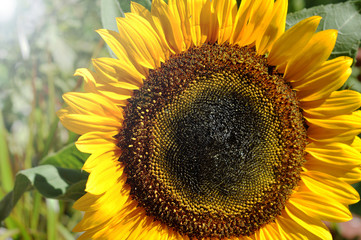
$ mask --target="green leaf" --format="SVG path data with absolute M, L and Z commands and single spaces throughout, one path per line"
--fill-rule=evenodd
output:
M 66 146 L 54 154 L 48 156 L 43 159 L 40 163 L 42 165 L 49 164 L 57 167 L 73 169 L 81 169 L 85 161 L 89 156 L 89 154 L 87 154 L 83 153 L 78 150 L 77 149 L 74 143 L 73 143 Z
M 124 13 L 118 1 L 116 0 L 102 0 L 101 3 L 101 17 L 103 28 L 114 31 L 118 31 L 116 20 L 117 17 L 124 17 Z
M 130 12 L 130 2 L 132 1 L 128 0 L 119 0 L 119 3 L 121 7 L 124 12 Z M 149 0 L 133 0 L 133 2 L 136 2 L 140 4 L 150 11 L 151 9 L 151 1 Z
M 304 8 L 305 6 L 305 0 L 290 0 L 288 6 L 288 12 L 293 12 L 298 11 Z
M 346 2 L 346 0 L 304 0 L 305 4 L 305 7 L 308 8 L 315 6 L 316 6 L 334 3 Z
M 117 0 L 102 0 L 101 3 L 101 19 L 103 28 L 106 29 L 118 32 L 118 30 L 116 22 L 116 18 L 119 17 L 124 17 L 124 13 Z M 108 51 L 111 57 L 116 58 L 116 56 L 113 51 L 112 51 L 108 45 L 106 45 Z
M 13 191 L 7 194 L 0 202 L 0 221 L 4 220 L 9 214 L 20 198 L 25 192 L 33 188 L 39 191 L 44 197 L 65 200 L 76 200 L 84 194 L 85 185 L 88 174 L 84 171 L 73 169 L 68 169 L 57 167 L 50 165 L 44 165 L 21 171 L 16 175 L 15 184 Z
M 299 11 L 294 13 L 288 14 L 287 19 L 286 30 L 300 21 L 311 16 L 318 15 L 322 17 L 322 19 L 317 30 L 318 31 L 329 29 L 338 29 L 338 38 L 334 49 L 330 57 L 330 59 L 340 56 L 348 56 L 355 59 L 358 47 L 360 46 L 361 38 L 361 0 L 351 1 L 343 3 L 323 5 Z

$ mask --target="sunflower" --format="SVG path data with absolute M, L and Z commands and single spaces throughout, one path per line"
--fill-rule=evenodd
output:
M 235 0 L 203 0 L 185 1 L 169 0 L 168 4 L 160 0 L 154 0 L 150 11 L 135 2 L 131 3 L 131 12 L 116 20 L 119 31 L 97 30 L 118 58 L 99 58 L 93 60 L 94 71 L 87 69 L 78 69 L 75 74 L 84 78 L 85 92 L 64 94 L 64 100 L 69 106 L 57 112 L 63 125 L 80 136 L 76 144 L 80 151 L 91 154 L 82 168 L 90 173 L 86 187 L 86 194 L 74 204 L 74 208 L 85 212 L 83 219 L 73 231 L 84 232 L 79 239 L 291 239 L 333 239 L 322 221 L 340 222 L 352 219 L 347 206 L 360 200 L 358 194 L 350 185 L 361 180 L 360 158 L 361 142 L 357 134 L 361 133 L 360 94 L 350 90 L 337 91 L 351 74 L 352 59 L 343 56 L 328 60 L 337 39 L 337 30 L 316 31 L 321 18 L 316 16 L 305 19 L 284 32 L 288 0 L 242 0 L 238 8 Z

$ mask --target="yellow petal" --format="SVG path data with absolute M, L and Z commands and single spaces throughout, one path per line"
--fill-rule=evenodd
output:
M 93 72 L 88 69 L 84 68 L 80 68 L 75 71 L 74 76 L 78 76 L 82 77 L 85 82 L 84 87 L 85 91 L 88 92 L 97 93 L 96 86 L 95 88 L 96 78 L 96 73 Z
M 119 33 L 109 30 L 104 29 L 100 29 L 96 31 L 103 39 L 121 62 L 125 62 L 127 65 L 132 64 L 133 64 L 136 69 L 144 75 L 148 76 L 148 68 L 138 64 L 137 59 L 133 56 L 129 56 L 127 52 L 127 51 L 121 43 L 125 41 L 120 37 Z
M 319 220 L 311 217 L 303 213 L 298 209 L 292 206 L 288 205 L 287 205 L 285 209 L 285 210 L 292 220 L 305 230 L 304 233 L 306 238 L 309 239 L 332 240 L 332 236 L 329 231 L 327 227 Z
M 310 191 L 317 195 L 321 197 L 326 197 L 332 199 L 343 204 L 347 204 L 349 205 L 355 203 L 359 201 L 359 196 L 356 190 L 350 185 L 328 174 L 323 173 L 315 171 L 309 171 L 305 172 L 302 172 L 302 181 L 307 187 Z
M 129 62 L 129 58 L 125 49 L 121 43 L 122 41 L 119 34 L 117 32 L 105 29 L 100 29 L 96 31 L 98 32 L 98 33 L 112 50 L 119 60 Z
M 89 132 L 79 137 L 79 138 L 76 143 L 76 146 L 79 151 L 87 153 L 93 153 L 100 150 L 106 151 L 110 149 L 114 149 L 116 146 L 117 142 L 113 135 L 111 136 L 102 132 Z
M 97 231 L 100 229 L 108 227 L 106 225 L 106 220 L 105 220 L 102 218 L 100 218 L 92 217 L 90 213 L 88 212 L 87 211 L 84 215 L 82 220 L 76 225 L 72 231 L 77 232 L 87 231 L 81 237 L 77 239 L 91 239 L 91 237 L 94 233 L 91 232 Z
M 256 42 L 256 48 L 260 55 L 262 55 L 270 51 L 274 43 L 284 32 L 286 21 L 287 12 L 288 6 L 288 0 L 278 0 L 274 3 L 274 7 L 273 7 L 271 20 L 268 26 L 261 39 L 257 39 Z
M 98 200 L 100 196 L 98 196 L 88 193 L 87 193 L 80 198 L 74 203 L 73 208 L 80 211 L 84 211 L 88 210 L 90 206 L 91 206 Z
M 192 42 L 195 46 L 199 46 L 205 42 L 207 38 L 207 34 L 202 33 L 202 28 L 206 27 L 212 28 L 212 26 L 208 26 L 212 25 L 211 21 L 207 27 L 202 25 L 202 14 L 207 11 L 204 11 L 206 2 L 209 2 L 206 0 L 188 0 L 187 2 L 188 16 L 190 16 L 188 19 L 189 21 L 191 37 Z M 206 16 L 205 21 L 210 21 L 212 20 Z M 212 18 L 216 21 L 216 17 Z M 206 24 L 208 23 L 204 23 L 204 25 Z
M 306 157 L 306 162 L 303 167 L 310 171 L 316 171 L 324 173 L 329 174 L 351 184 L 357 182 L 361 180 L 361 173 L 360 152 L 347 144 L 339 143 L 322 144 L 318 143 L 312 143 L 307 145 L 306 150 L 309 153 Z
M 119 86 L 111 87 L 110 83 L 102 84 L 100 82 L 107 82 L 103 79 L 102 73 L 97 74 L 93 72 L 88 69 L 82 68 L 77 70 L 74 75 L 83 77 L 85 84 L 85 91 L 91 93 L 95 93 L 101 96 L 105 97 L 109 99 L 118 106 L 124 106 L 128 103 L 126 100 L 132 96 L 133 92 L 129 90 L 129 87 L 124 89 L 123 84 L 120 88 Z
M 218 21 L 217 14 L 214 8 L 214 4 L 210 1 L 206 0 L 204 7 L 201 12 L 201 16 L 200 20 L 201 26 L 201 36 L 202 34 L 201 40 L 203 41 L 205 38 L 207 42 L 213 43 L 217 41 L 218 35 L 219 24 Z
M 352 143 L 355 136 L 361 133 L 361 111 L 356 111 L 351 114 L 345 115 L 341 115 L 325 119 L 305 118 L 309 127 L 307 131 L 307 136 L 311 139 L 315 141 L 322 142 L 334 142 L 332 141 L 347 143 Z
M 124 85 L 124 89 L 128 89 L 133 90 L 138 89 L 142 86 L 145 76 L 140 73 L 136 70 L 132 64 L 127 64 L 116 59 L 108 58 L 98 58 L 93 60 L 93 64 L 96 71 L 101 77 L 99 77 L 98 83 L 103 84 L 121 83 Z
M 136 14 L 144 18 L 150 23 L 152 23 L 152 17 L 150 12 L 145 7 L 140 4 L 136 2 L 131 1 L 131 12 Z
M 308 161 L 304 164 L 304 168 L 308 171 L 317 171 L 323 173 L 329 174 L 349 184 L 352 184 L 361 181 L 361 170 L 360 166 L 352 167 L 351 165 L 351 167 L 347 165 L 331 165 L 328 163 L 320 161 L 312 157 L 308 157 L 307 160 Z
M 302 78 L 302 77 L 317 68 L 327 60 L 331 53 L 335 45 L 337 37 L 337 30 L 331 29 L 315 33 L 312 37 L 306 46 L 295 56 L 290 59 L 285 70 L 284 77 L 287 81 L 296 81 Z
M 122 210 L 123 205 L 126 204 L 129 199 L 130 188 L 126 184 L 125 186 L 125 181 L 122 181 L 123 186 L 119 184 L 113 186 L 106 192 L 100 195 L 95 195 L 88 193 L 76 202 L 72 207 L 76 209 L 82 211 L 86 211 L 94 215 L 99 215 L 99 213 L 103 215 L 101 218 L 103 221 L 107 221 L 113 215 Z M 117 200 L 118 201 L 114 201 L 115 195 Z M 93 198 L 94 200 L 89 201 L 90 198 Z M 98 211 L 98 213 L 94 212 Z
M 352 147 L 347 144 L 339 143 L 320 144 L 318 143 L 311 143 L 306 146 L 306 151 L 310 156 L 306 156 L 306 160 L 311 159 L 311 155 L 315 161 L 320 161 L 326 164 L 333 165 L 338 165 L 343 166 L 347 168 L 359 166 L 361 167 L 361 163 L 360 161 L 361 157 L 361 153 Z
M 329 60 L 325 62 L 314 71 L 309 74 L 305 75 L 297 81 L 294 81 L 291 83 L 293 88 L 297 90 L 307 90 L 311 89 L 316 85 L 326 85 L 331 81 L 322 80 L 325 82 L 319 83 L 323 77 L 328 79 L 329 78 L 336 74 L 338 78 L 339 77 L 350 68 L 353 62 L 352 58 L 344 56 L 342 56 Z
M 285 209 L 280 216 L 276 219 L 276 223 L 279 227 L 280 233 L 282 237 L 281 239 L 290 240 L 310 240 L 308 239 L 317 240 L 332 240 L 332 237 L 327 228 L 319 219 L 310 217 L 291 205 L 292 206 L 287 205 Z
M 281 239 L 281 237 L 278 230 L 278 226 L 275 223 L 271 222 L 273 223 L 269 223 L 257 231 L 254 235 L 254 239 L 265 239 L 263 240 L 270 239 Z
M 128 99 L 133 95 L 134 91 L 124 88 L 124 85 L 126 84 L 122 84 L 116 85 L 117 84 L 107 85 L 97 84 L 96 87 L 98 92 L 105 96 L 113 101 L 113 102 L 118 104 L 118 101 L 124 100 Z
M 193 6 L 186 3 L 188 2 L 186 1 L 169 0 L 168 3 L 170 9 L 177 22 L 179 22 L 183 37 L 183 44 L 182 49 L 183 51 L 187 49 L 191 46 L 192 42 L 191 31 L 190 23 L 189 19 L 192 19 L 199 18 L 200 14 L 194 15 L 191 14 L 188 8 Z
M 165 39 L 168 46 L 170 50 L 174 53 L 178 53 L 182 51 L 182 47 L 183 39 L 182 33 L 179 27 L 180 24 L 179 19 L 175 18 L 168 5 L 162 0 L 154 0 L 152 4 L 151 13 L 154 24 L 153 27 L 157 29 L 158 35 Z
M 59 118 L 64 126 L 68 129 L 73 132 L 81 135 L 86 133 L 95 131 L 96 132 L 105 132 L 111 135 L 114 135 L 118 133 L 121 126 L 121 123 L 112 118 L 97 116 L 91 115 L 73 114 L 69 114 L 65 108 L 57 112 Z
M 253 5 L 251 0 L 242 0 L 236 15 L 235 18 L 232 34 L 230 39 L 230 43 L 233 44 L 237 43 L 241 40 L 247 23 L 252 13 L 253 9 Z M 259 1 L 256 2 L 259 4 Z
M 98 229 L 98 231 L 103 228 L 104 224 L 109 222 L 109 219 L 111 219 L 123 209 L 125 208 L 129 201 L 130 188 L 122 182 L 113 186 L 105 193 L 100 195 L 96 195 L 88 193 L 74 203 L 73 208 L 82 211 L 86 211 L 85 215 L 79 223 L 73 230 L 74 231 L 81 232 L 88 229 Z M 113 201 L 115 197 L 118 201 Z
M 169 56 L 171 52 L 174 53 L 170 48 L 165 37 L 165 35 L 163 29 L 159 27 L 159 28 L 156 26 L 153 20 L 152 14 L 144 7 L 141 5 L 135 2 L 131 2 L 131 12 L 136 14 L 142 17 L 148 21 L 150 23 L 157 34 L 160 40 L 164 55 L 165 55 L 165 59 L 169 59 Z
M 68 105 L 70 107 L 75 110 L 74 112 L 79 114 L 99 116 L 107 117 L 110 116 L 114 117 L 115 120 L 122 121 L 123 117 L 123 111 L 117 107 L 109 100 L 97 94 L 92 93 L 70 92 L 63 95 L 63 99 Z
M 349 171 L 341 177 L 338 177 L 340 180 L 345 182 L 349 184 L 352 184 L 357 183 L 361 181 L 361 169 L 360 167 L 356 167 Z
M 150 239 L 160 239 L 161 235 L 158 229 L 160 224 L 156 222 L 153 218 L 146 216 L 142 217 L 142 215 L 139 219 L 139 223 L 137 224 L 133 224 L 135 225 L 133 230 L 130 234 L 128 238 L 131 239 Z M 168 239 L 172 239 L 171 236 L 168 236 Z
M 290 60 L 293 56 L 301 51 L 307 44 L 312 37 L 317 28 L 318 25 L 321 19 L 322 18 L 318 16 L 314 16 L 303 20 L 285 32 L 274 44 L 269 54 L 268 59 L 269 64 L 274 66 L 279 65 Z
M 217 15 L 219 29 L 218 32 L 218 44 L 222 44 L 223 43 L 229 39 L 232 33 L 232 31 L 234 19 L 237 13 L 237 4 L 236 0 L 216 0 L 212 1 L 215 11 Z
M 326 98 L 334 91 L 340 88 L 346 81 L 350 75 L 352 71 L 350 67 L 352 64 L 352 59 L 348 57 L 339 57 L 334 59 L 327 61 L 323 64 L 311 74 L 306 76 L 305 78 L 296 82 L 291 83 L 293 87 L 297 92 L 297 96 L 301 102 L 313 101 Z
M 361 152 L 361 141 L 360 137 L 356 136 L 354 139 L 354 141 L 353 141 L 351 146 L 355 148 L 358 152 Z
M 160 67 L 160 61 L 165 62 L 165 56 L 159 39 L 156 33 L 153 29 L 150 23 L 143 18 L 133 13 L 126 13 L 125 18 L 117 18 L 117 23 L 120 35 L 123 40 L 121 43 L 127 52 L 129 57 L 136 60 L 136 62 L 144 67 L 152 69 L 155 68 Z
M 125 204 L 128 205 L 124 207 L 120 212 L 116 213 L 111 222 L 108 223 L 110 229 L 100 234 L 99 233 L 99 237 L 106 239 L 117 239 L 122 240 L 133 239 L 130 237 L 137 225 L 141 225 L 145 218 L 149 218 L 148 217 L 143 209 L 136 205 L 139 204 L 135 201 L 127 201 L 132 203 L 130 204 Z
M 262 39 L 263 34 L 266 29 L 269 25 L 272 14 L 272 10 L 274 6 L 274 0 L 257 0 L 253 2 L 251 13 L 247 22 L 247 23 L 242 31 L 242 36 L 237 43 L 241 46 L 249 45 L 253 44 L 257 40 Z
M 160 229 L 164 227 L 165 226 L 160 226 L 160 223 L 149 217 L 143 219 L 148 222 L 143 224 L 143 229 L 140 234 L 139 233 L 138 239 L 143 239 L 156 240 L 161 239 L 162 236 L 161 233 Z M 190 239 L 186 236 L 184 236 L 184 240 L 188 240 Z
M 84 164 L 82 168 L 85 171 L 89 172 L 89 173 L 93 171 L 93 169 L 98 167 L 102 162 L 109 162 L 107 161 L 113 162 L 118 161 L 119 158 L 121 154 L 121 150 L 115 145 L 111 146 L 107 146 L 109 147 L 106 149 L 101 150 L 93 151 Z
M 330 96 L 325 99 L 307 102 L 301 102 L 301 106 L 304 112 L 304 116 L 311 118 L 326 118 L 337 115 L 349 114 L 361 107 L 361 94 L 355 91 L 347 90 L 337 91 L 332 92 Z
M 347 206 L 332 199 L 324 196 L 319 196 L 318 194 L 314 194 L 310 192 L 298 192 L 293 194 L 289 200 L 289 204 L 295 208 L 300 210 L 304 213 L 314 218 L 321 218 L 321 220 L 329 221 L 334 222 L 343 222 L 351 220 L 352 216 Z
M 118 160 L 117 155 L 113 155 L 115 157 L 111 156 L 113 161 L 105 160 L 107 161 L 98 161 L 98 165 L 92 169 L 88 178 L 86 185 L 85 191 L 95 195 L 101 194 L 109 190 L 112 186 L 117 185 L 118 179 L 122 176 L 123 172 L 123 168 Z

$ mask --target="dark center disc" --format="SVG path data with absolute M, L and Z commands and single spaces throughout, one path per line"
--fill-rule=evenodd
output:
M 179 232 L 192 238 L 241 236 L 251 234 L 280 215 L 288 198 L 300 179 L 301 168 L 304 161 L 304 150 L 306 142 L 306 132 L 302 115 L 294 91 L 272 67 L 268 66 L 265 58 L 256 54 L 255 50 L 251 48 L 226 45 L 205 44 L 201 47 L 194 47 L 181 54 L 173 56 L 158 69 L 151 71 L 142 88 L 135 92 L 125 109 L 124 128 L 117 137 L 123 153 L 119 160 L 124 163 L 127 182 L 131 187 L 131 194 L 147 212 L 151 216 Z

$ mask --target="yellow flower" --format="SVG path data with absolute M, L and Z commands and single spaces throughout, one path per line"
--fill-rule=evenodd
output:
M 327 60 L 335 44 L 337 30 L 315 32 L 321 18 L 316 16 L 303 20 L 284 33 L 287 4 L 287 0 L 243 0 L 237 9 L 236 0 L 201 0 L 185 1 L 169 0 L 168 5 L 161 0 L 154 0 L 150 12 L 137 3 L 132 3 L 131 12 L 116 20 L 120 33 L 107 30 L 97 31 L 118 57 L 93 59 L 94 71 L 79 68 L 75 73 L 85 79 L 85 93 L 65 93 L 64 99 L 68 107 L 58 112 L 61 122 L 70 130 L 81 135 L 76 144 L 79 150 L 91 154 L 82 168 L 90 173 L 86 188 L 86 194 L 75 203 L 74 208 L 86 212 L 83 219 L 73 231 L 84 232 L 79 239 L 279 239 L 333 239 L 322 221 L 340 222 L 352 219 L 347 206 L 360 200 L 357 193 L 349 184 L 361 181 L 360 159 L 361 141 L 357 136 L 361 131 L 360 94 L 349 90 L 336 91 L 344 84 L 351 72 L 352 59 L 343 57 Z

